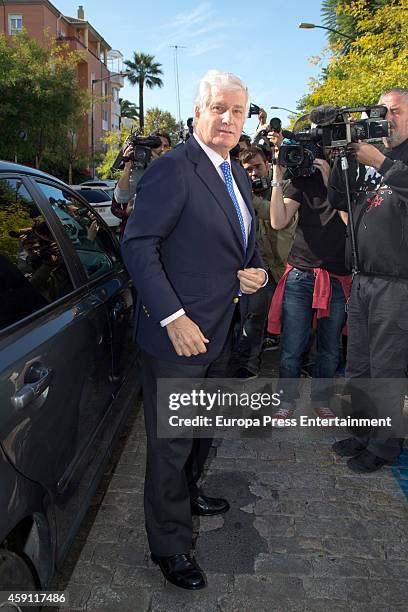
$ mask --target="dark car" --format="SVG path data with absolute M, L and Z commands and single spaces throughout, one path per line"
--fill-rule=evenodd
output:
M 61 181 L 47 174 L 16 164 L 0 162 L 0 273 L 2 294 L 0 305 L 0 590 L 47 588 L 66 552 L 85 513 L 127 414 L 135 405 L 140 386 L 131 325 L 133 302 L 131 282 L 120 257 L 118 243 L 102 219 L 88 203 Z

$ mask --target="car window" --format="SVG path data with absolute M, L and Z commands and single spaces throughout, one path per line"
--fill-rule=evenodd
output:
M 3 293 L 0 302 L 0 330 L 17 322 L 71 292 L 74 288 L 60 249 L 39 209 L 20 180 L 19 179 L 0 179 L 0 285 Z
M 82 189 L 77 191 L 81 196 L 85 198 L 88 202 L 93 203 L 109 202 L 110 199 L 105 191 L 97 189 Z
M 56 213 L 75 249 L 82 263 L 88 278 L 92 280 L 110 271 L 121 264 L 116 247 L 111 237 L 109 230 L 104 224 L 100 223 L 93 211 L 86 206 L 68 191 L 54 185 L 37 181 L 38 185 Z
M 114 188 L 112 187 L 105 187 L 104 186 L 103 191 L 107 193 L 109 199 L 111 200 L 113 197 L 114 192 Z

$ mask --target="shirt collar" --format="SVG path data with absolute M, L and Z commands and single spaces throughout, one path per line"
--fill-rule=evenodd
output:
M 200 146 L 209 158 L 213 165 L 214 165 L 217 170 L 223 162 L 227 161 L 231 167 L 230 155 L 229 154 L 226 160 L 222 156 L 207 145 L 200 140 L 196 133 L 194 133 L 194 137 Z

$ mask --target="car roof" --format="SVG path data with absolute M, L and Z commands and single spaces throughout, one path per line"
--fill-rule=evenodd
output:
M 82 182 L 81 185 L 86 186 L 106 186 L 115 185 L 116 181 L 112 179 L 106 179 L 108 180 L 100 179 L 96 179 L 94 180 L 90 180 Z
M 54 176 L 40 170 L 27 166 L 6 161 L 0 160 L 0 172 L 10 172 L 23 174 L 32 175 L 44 178 L 52 179 L 52 180 L 57 182 L 66 187 L 68 187 L 66 183 Z

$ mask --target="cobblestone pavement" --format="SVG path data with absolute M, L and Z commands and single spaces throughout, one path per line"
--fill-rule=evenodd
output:
M 381 612 L 408 609 L 408 505 L 396 477 L 408 478 L 406 471 L 386 468 L 372 475 L 359 476 L 349 471 L 344 461 L 333 454 L 330 447 L 334 440 L 344 436 L 338 429 L 324 432 L 310 429 L 291 428 L 274 431 L 269 439 L 220 440 L 212 450 L 204 485 L 207 494 L 226 496 L 232 508 L 225 516 L 195 519 L 196 555 L 208 578 L 208 588 L 198 592 L 183 591 L 165 582 L 160 572 L 150 561 L 143 519 L 143 482 L 145 443 L 142 414 L 139 409 L 130 418 L 124 435 L 62 570 L 57 577 L 58 588 L 69 591 L 71 610 L 102 610 L 128 612 L 245 612 L 336 611 Z M 263 372 L 273 374 L 273 366 L 266 361 Z

